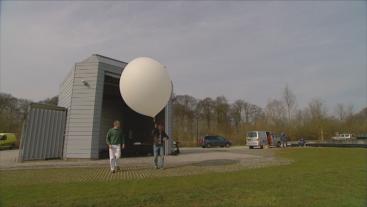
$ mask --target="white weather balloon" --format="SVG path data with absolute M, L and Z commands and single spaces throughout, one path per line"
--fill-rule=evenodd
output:
M 138 113 L 152 117 L 156 116 L 167 104 L 171 95 L 172 89 L 172 84 L 168 73 L 164 66 L 155 60 L 147 57 L 140 57 L 129 62 L 122 72 L 120 80 L 120 92 L 124 100 L 129 107 Z

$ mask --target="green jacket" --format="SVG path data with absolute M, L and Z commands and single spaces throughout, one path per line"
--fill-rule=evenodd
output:
M 125 143 L 124 134 L 123 136 L 123 131 L 120 129 L 112 128 L 108 130 L 106 138 L 106 143 L 109 145 L 118 145 L 123 144 Z

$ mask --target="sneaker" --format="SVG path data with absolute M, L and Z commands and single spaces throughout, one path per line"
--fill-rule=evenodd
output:
M 118 165 L 116 169 L 117 171 L 121 171 L 120 167 Z
M 159 167 L 157 166 L 155 166 L 155 169 L 159 169 Z
M 111 170 L 111 173 L 115 173 L 115 170 Z

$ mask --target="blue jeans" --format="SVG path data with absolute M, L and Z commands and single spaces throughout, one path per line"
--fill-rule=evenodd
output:
M 162 145 L 153 145 L 154 162 L 156 168 L 163 168 L 164 166 L 164 146 Z
M 286 140 L 282 140 L 281 143 L 283 148 L 287 147 L 287 141 Z

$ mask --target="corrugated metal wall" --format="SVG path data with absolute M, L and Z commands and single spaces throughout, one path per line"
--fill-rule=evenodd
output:
M 23 127 L 22 136 L 20 146 L 19 156 L 20 160 L 41 160 L 59 158 L 63 158 L 63 153 L 64 135 L 66 122 L 67 110 L 66 108 L 47 105 L 41 104 L 31 104 L 29 112 L 27 118 Z

